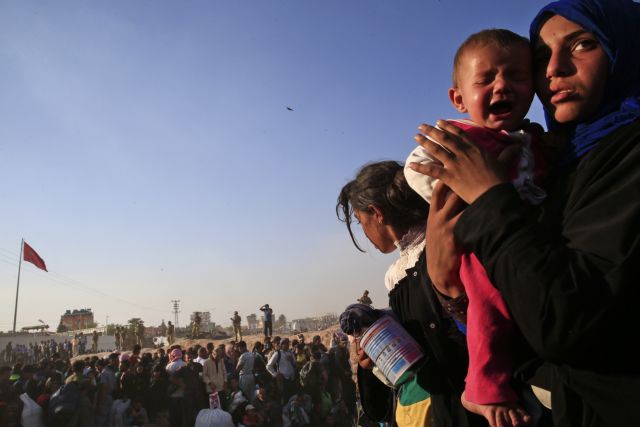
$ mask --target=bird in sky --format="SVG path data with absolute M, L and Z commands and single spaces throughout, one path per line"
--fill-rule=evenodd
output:
M 295 111 L 290 107 L 286 107 L 288 111 Z

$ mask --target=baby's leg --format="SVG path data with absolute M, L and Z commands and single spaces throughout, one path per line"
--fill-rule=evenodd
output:
M 469 355 L 469 367 L 466 380 L 466 386 L 462 401 L 465 408 L 486 418 L 491 423 L 498 422 L 498 426 L 511 426 L 526 425 L 530 418 L 524 409 L 517 403 L 518 397 L 511 384 L 512 376 L 512 364 L 511 343 L 514 331 L 514 326 L 507 309 L 506 305 L 499 292 L 491 283 L 484 268 L 474 254 L 463 255 L 461 264 L 460 275 L 469 300 L 467 315 L 467 339 Z
M 467 401 L 463 392 L 461 399 L 463 406 L 469 411 L 482 416 L 488 421 L 491 427 L 516 427 L 529 425 L 531 418 L 519 403 L 479 404 Z

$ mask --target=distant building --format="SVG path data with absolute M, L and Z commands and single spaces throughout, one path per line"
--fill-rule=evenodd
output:
M 166 327 L 165 325 L 163 329 L 163 325 L 157 326 L 146 326 L 145 324 L 145 336 L 150 336 L 154 337 L 155 336 L 161 336 L 165 335 L 166 331 Z
M 208 331 L 210 332 L 211 330 L 215 325 L 216 324 L 211 322 L 210 312 L 208 311 L 197 311 L 197 313 L 199 313 L 201 319 L 200 326 L 200 330 L 203 331 Z M 190 325 L 191 325 L 195 317 L 195 312 L 193 312 L 190 316 Z
M 246 316 L 247 322 L 247 327 L 249 330 L 253 330 L 258 329 L 258 319 L 255 313 L 250 315 Z
M 328 313 L 320 316 L 304 318 L 291 321 L 291 329 L 298 331 L 306 331 L 321 330 L 339 323 L 339 319 L 337 315 L 333 313 Z
M 94 315 L 91 309 L 87 308 L 79 309 L 68 310 L 61 316 L 60 323 L 62 325 L 68 330 L 74 330 L 85 329 L 90 328 L 95 326 Z

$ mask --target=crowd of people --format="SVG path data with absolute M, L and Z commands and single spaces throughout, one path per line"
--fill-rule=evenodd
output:
M 71 339 L 66 339 L 59 341 L 51 339 L 30 342 L 26 344 L 13 343 L 12 341 L 8 341 L 4 348 L 0 352 L 0 364 L 12 365 L 18 361 L 29 364 L 34 364 L 44 358 L 48 359 L 55 353 L 59 354 L 61 358 L 68 359 L 80 355 L 90 353 L 96 353 L 98 350 L 99 336 L 96 331 L 91 338 L 91 346 L 86 335 L 82 333 L 75 334 Z
M 407 332 L 417 341 L 425 354 L 414 375 L 393 387 L 362 349 L 358 349 L 358 387 L 364 411 L 371 419 L 396 426 L 640 426 L 640 412 L 631 411 L 640 388 L 640 374 L 631 344 L 637 334 L 634 303 L 639 295 L 635 281 L 640 263 L 640 26 L 640 4 L 629 0 L 560 0 L 543 7 L 531 23 L 529 40 L 504 29 L 487 29 L 471 35 L 459 48 L 453 62 L 453 83 L 448 96 L 457 111 L 468 114 L 468 119 L 419 125 L 415 139 L 419 146 L 405 162 L 385 161 L 366 164 L 341 190 L 335 210 L 359 250 L 352 226 L 357 222 L 368 239 L 383 253 L 399 252 L 399 258 L 389 267 L 384 281 L 389 293 L 389 305 Z M 544 107 L 547 131 L 525 119 L 535 91 Z
M 97 426 L 216 426 L 221 424 L 207 421 L 208 412 L 216 411 L 227 416 L 228 426 L 352 426 L 356 417 L 356 390 L 349 357 L 349 343 L 346 336 L 338 331 L 326 347 L 318 334 L 309 342 L 302 333 L 292 338 L 266 337 L 249 349 L 244 341 L 232 341 L 216 345 L 212 342 L 187 348 L 176 345 L 142 353 L 140 345 L 135 345 L 132 352 L 114 352 L 103 358 L 95 355 L 70 359 L 70 353 L 59 353 L 56 348 L 42 354 L 37 363 L 18 357 L 12 365 L 4 364 L 0 369 L 0 426 Z

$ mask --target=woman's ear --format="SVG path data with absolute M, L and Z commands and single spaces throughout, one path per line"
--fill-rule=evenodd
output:
M 464 103 L 462 95 L 460 91 L 457 87 L 453 87 L 449 89 L 449 96 L 450 100 L 453 105 L 459 112 L 463 113 L 467 113 L 467 109 Z
M 374 218 L 375 222 L 379 224 L 383 224 L 384 222 L 384 215 L 380 208 L 376 206 L 371 204 L 370 206 L 369 204 L 369 209 L 370 209 Z

